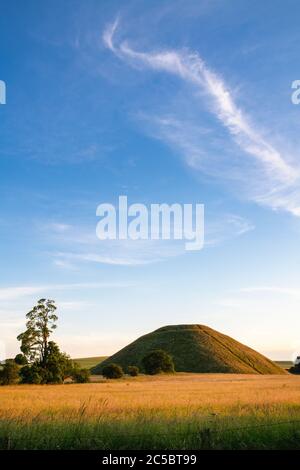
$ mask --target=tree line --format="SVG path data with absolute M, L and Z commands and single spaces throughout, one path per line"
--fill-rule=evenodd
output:
M 90 372 L 87 368 L 82 368 L 65 353 L 60 351 L 59 346 L 49 338 L 57 327 L 58 317 L 56 313 L 57 308 L 54 300 L 44 299 L 40 299 L 37 303 L 26 315 L 26 330 L 17 336 L 17 339 L 20 343 L 20 353 L 17 354 L 14 359 L 7 359 L 0 369 L 0 385 L 7 385 L 15 383 L 30 384 L 61 384 L 68 378 L 77 383 L 85 383 L 90 381 Z M 162 373 L 173 373 L 175 370 L 172 358 L 165 350 L 157 349 L 146 354 L 141 360 L 142 367 L 144 372 L 151 375 Z M 103 367 L 102 375 L 109 379 L 115 379 L 120 378 L 124 375 L 124 371 L 120 365 L 112 363 Z M 134 365 L 129 365 L 126 372 L 133 377 L 138 375 L 140 371 L 138 366 Z
M 44 299 L 40 299 L 37 303 L 26 315 L 26 330 L 16 338 L 20 343 L 20 348 L 21 352 L 13 359 L 6 360 L 0 372 L 0 383 L 4 385 L 17 382 L 29 384 L 57 384 L 62 383 L 68 378 L 79 383 L 88 382 L 90 374 L 88 369 L 82 368 L 65 353 L 61 352 L 59 347 L 54 341 L 50 341 L 50 336 L 57 327 L 58 316 L 56 314 L 56 306 L 54 300 Z

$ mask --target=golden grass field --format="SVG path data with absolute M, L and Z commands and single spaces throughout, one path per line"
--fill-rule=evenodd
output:
M 2 448 L 175 448 L 283 448 L 299 448 L 300 426 L 300 377 L 291 375 L 276 376 L 217 374 L 182 374 L 173 375 L 145 376 L 84 384 L 42 385 L 21 385 L 0 387 L 0 442 Z
M 181 374 L 174 375 L 144 376 L 119 380 L 104 380 L 98 383 L 82 384 L 48 385 L 17 385 L 0 388 L 0 417 L 9 415 L 15 418 L 28 416 L 29 418 L 37 414 L 46 416 L 50 413 L 59 417 L 75 415 L 84 404 L 86 408 L 85 415 L 90 418 L 95 417 L 95 413 L 100 412 L 110 417 L 124 417 L 133 416 L 141 411 L 153 411 L 162 413 L 166 415 L 175 411 L 181 415 L 186 415 L 192 411 L 211 412 L 227 414 L 229 410 L 242 414 L 257 411 L 262 407 L 262 413 L 269 407 L 299 406 L 300 414 L 300 377 L 291 375 L 283 376 L 275 376 L 220 374 Z

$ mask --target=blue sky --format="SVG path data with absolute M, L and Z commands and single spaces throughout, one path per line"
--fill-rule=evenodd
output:
M 0 79 L 6 82 L 8 103 L 0 106 L 0 189 L 1 193 L 0 232 L 1 241 L 0 332 L 1 350 L 10 355 L 17 353 L 16 335 L 24 328 L 24 315 L 40 297 L 56 299 L 60 318 L 56 338 L 64 350 L 74 356 L 110 354 L 140 335 L 166 324 L 183 323 L 203 323 L 230 335 L 275 359 L 289 359 L 300 350 L 299 328 L 300 287 L 300 190 L 299 181 L 300 108 L 291 102 L 291 83 L 299 78 L 300 6 L 297 1 L 161 1 L 56 1 L 49 2 L 2 0 L 0 22 Z M 119 195 L 127 195 L 130 203 L 203 203 L 205 207 L 205 248 L 198 252 L 185 252 L 171 241 L 102 242 L 96 238 L 96 206 L 103 202 L 117 203 Z

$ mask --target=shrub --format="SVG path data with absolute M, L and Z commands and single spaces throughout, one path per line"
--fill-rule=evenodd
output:
M 146 374 L 153 375 L 158 374 L 163 372 L 166 373 L 174 373 L 174 364 L 172 358 L 166 351 L 159 349 L 152 351 L 145 356 L 142 360 L 142 364 L 144 368 Z
M 73 381 L 77 383 L 88 383 L 90 380 L 90 373 L 89 369 L 83 368 L 79 369 L 75 367 L 71 377 L 72 377 Z
M 133 377 L 138 376 L 139 372 L 139 368 L 136 366 L 128 366 L 127 371 L 128 369 L 128 374 Z
M 0 371 L 0 384 L 3 385 L 9 385 L 13 384 L 17 382 L 19 378 L 19 368 L 18 366 L 13 359 L 10 359 L 6 360 Z
M 61 352 L 58 346 L 55 342 L 51 341 L 48 343 L 47 354 L 44 363 L 39 364 L 43 370 L 42 376 L 43 378 L 43 383 L 62 383 L 66 378 L 71 376 L 74 368 L 73 361 L 66 354 Z
M 43 370 L 38 366 L 34 364 L 33 366 L 27 365 L 23 367 L 22 367 L 20 371 L 21 383 L 32 384 L 40 384 L 43 380 Z
M 289 372 L 293 374 L 300 374 L 300 364 L 296 364 L 298 365 L 295 365 L 288 369 Z
M 110 379 L 117 379 L 122 377 L 124 373 L 122 367 L 116 364 L 112 363 L 108 365 L 104 367 L 103 366 L 102 374 L 105 378 Z
M 22 366 L 27 364 L 27 358 L 21 353 L 20 353 L 16 355 L 14 360 L 16 364 L 20 365 Z
M 44 360 L 44 362 L 36 362 L 30 365 L 23 366 L 20 371 L 21 382 L 29 384 L 50 383 L 50 384 L 63 383 L 66 378 L 72 376 L 74 365 L 72 360 L 65 354 L 60 352 L 59 347 L 53 342 L 49 342 Z

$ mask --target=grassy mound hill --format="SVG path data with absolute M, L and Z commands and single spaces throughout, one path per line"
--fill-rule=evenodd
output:
M 163 349 L 172 355 L 175 366 L 175 370 L 179 372 L 228 373 L 263 374 L 282 374 L 286 373 L 281 367 L 254 350 L 240 343 L 232 338 L 203 325 L 172 325 L 160 328 L 139 338 L 113 355 L 109 357 L 92 369 L 92 373 L 101 374 L 102 368 L 106 365 L 113 362 L 122 366 L 125 370 L 130 365 L 136 365 L 140 367 L 142 358 L 153 349 Z

